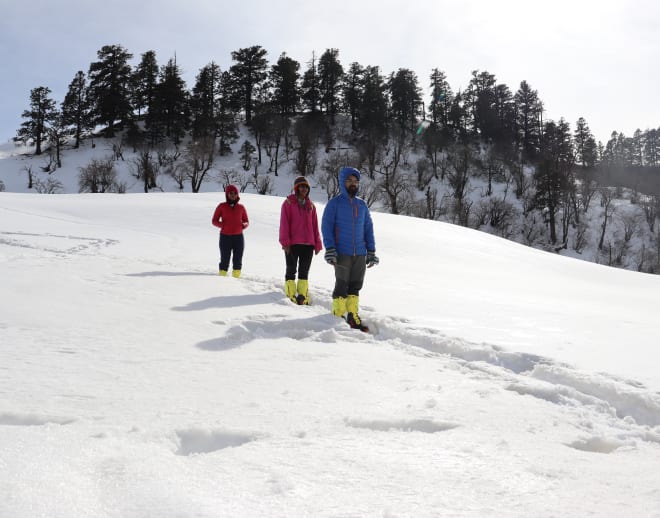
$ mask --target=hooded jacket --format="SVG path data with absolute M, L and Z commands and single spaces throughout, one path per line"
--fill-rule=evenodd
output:
M 312 245 L 317 254 L 322 248 L 322 244 L 320 235 L 316 208 L 312 201 L 306 196 L 302 205 L 300 204 L 296 194 L 292 193 L 285 200 L 282 205 L 281 210 L 279 233 L 279 242 L 284 247 L 297 244 Z
M 349 175 L 353 175 L 360 179 L 360 174 L 358 170 L 350 167 L 345 167 L 340 170 L 339 177 L 340 194 L 330 200 L 325 207 L 322 218 L 322 224 L 323 244 L 326 249 L 335 248 L 338 254 L 354 256 L 359 255 L 366 255 L 368 251 L 375 252 L 376 248 L 372 221 L 368 207 L 364 200 L 356 196 L 351 198 L 346 189 L 345 182 Z
M 225 195 L 226 201 L 219 204 L 215 210 L 212 219 L 212 224 L 220 229 L 222 235 L 238 235 L 242 233 L 244 229 L 248 227 L 249 223 L 248 216 L 245 207 L 239 203 L 240 197 L 237 195 L 234 201 L 230 203 L 227 195 L 231 191 L 235 191 L 238 195 L 238 189 L 232 185 L 228 185 L 225 190 Z

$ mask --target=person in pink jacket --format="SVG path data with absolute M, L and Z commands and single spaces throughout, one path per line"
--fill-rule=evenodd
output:
M 308 291 L 308 275 L 313 257 L 323 248 L 318 225 L 316 207 L 309 198 L 310 185 L 304 176 L 300 176 L 295 179 L 292 193 L 285 200 L 282 205 L 279 232 L 279 241 L 285 254 L 286 265 L 285 282 L 285 295 L 294 302 L 301 305 L 310 303 Z M 296 271 L 298 275 L 298 280 L 296 284 Z

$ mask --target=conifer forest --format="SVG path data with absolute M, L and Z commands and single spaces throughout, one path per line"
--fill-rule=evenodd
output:
M 284 53 L 274 58 L 261 45 L 230 51 L 231 65 L 225 71 L 212 59 L 196 73 L 194 84 L 187 85 L 175 57 L 160 64 L 153 50 L 136 56 L 120 45 L 106 45 L 97 51 L 97 59 L 84 70 L 74 71 L 64 99 L 53 99 L 50 87 L 41 84 L 26 93 L 26 104 L 15 140 L 30 146 L 31 154 L 48 156 L 48 173 L 58 173 L 68 153 L 90 140 L 112 142 L 113 156 L 93 161 L 76 171 L 80 192 L 124 192 L 115 162 L 130 154 L 132 176 L 139 179 L 145 193 L 160 187 L 164 177 L 180 190 L 199 192 L 205 182 L 236 183 L 244 190 L 271 195 L 278 176 L 306 175 L 330 197 L 338 193 L 337 174 L 340 167 L 348 164 L 363 171 L 360 194 L 374 210 L 455 223 L 552 252 L 646 273 L 660 273 L 660 136 L 658 128 L 637 129 L 632 136 L 613 131 L 605 143 L 596 139 L 584 117 L 574 121 L 548 119 L 539 93 L 524 80 L 518 85 L 501 84 L 490 71 L 474 70 L 469 78 L 450 78 L 468 85 L 455 92 L 442 69 L 382 71 L 377 65 L 341 62 L 339 49 L 329 49 L 301 64 Z M 57 175 L 49 174 L 50 185 L 36 184 L 40 192 L 58 192 Z M 227 156 L 241 167 L 228 167 Z

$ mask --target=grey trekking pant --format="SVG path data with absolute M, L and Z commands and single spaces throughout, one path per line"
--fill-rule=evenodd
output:
M 362 287 L 366 270 L 366 255 L 356 256 L 338 255 L 335 267 L 335 287 L 333 293 L 333 298 L 342 297 L 346 297 L 349 295 L 358 295 Z

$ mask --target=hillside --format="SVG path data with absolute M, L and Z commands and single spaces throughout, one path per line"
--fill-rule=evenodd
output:
M 347 140 L 349 131 L 338 127 L 335 147 L 318 146 L 306 166 L 313 171 L 310 178 L 315 187 L 311 195 L 316 201 L 323 202 L 336 191 L 336 172 L 342 164 L 349 163 L 364 167 L 361 192 L 375 211 L 396 213 L 459 224 L 553 253 L 628 270 L 656 273 L 660 270 L 660 233 L 658 199 L 630 189 L 601 185 L 587 178 L 581 181 L 575 203 L 581 207 L 570 220 L 562 221 L 560 212 L 556 218 L 558 243 L 551 243 L 547 209 L 534 208 L 532 170 L 524 168 L 519 179 L 487 150 L 482 150 L 462 179 L 454 175 L 447 157 L 439 159 L 442 175 L 434 175 L 421 148 L 389 151 L 402 153 L 395 165 L 383 158 L 381 168 L 370 175 Z M 116 175 L 115 184 L 106 188 L 115 192 L 191 192 L 192 180 L 176 168 L 185 165 L 187 147 L 151 150 L 148 159 L 156 168 L 147 190 L 142 172 L 145 154 L 133 149 L 121 140 L 96 137 L 84 141 L 80 149 L 65 148 L 62 153 L 62 167 L 57 168 L 48 152 L 38 157 L 32 155 L 33 149 L 8 143 L 0 146 L 0 188 L 11 192 L 72 193 L 90 189 L 80 186 L 81 169 L 93 163 L 108 163 Z M 266 147 L 262 148 L 260 164 L 256 147 L 247 156 L 242 147 L 246 141 L 254 144 L 254 137 L 243 127 L 240 135 L 226 156 L 215 156 L 213 164 L 202 180 L 195 178 L 199 192 L 218 192 L 228 183 L 236 183 L 242 191 L 279 196 L 286 195 L 296 174 L 296 152 L 280 153 L 276 166 Z M 461 181 L 461 200 L 457 201 L 457 181 Z M 389 167 L 395 171 L 386 176 Z

